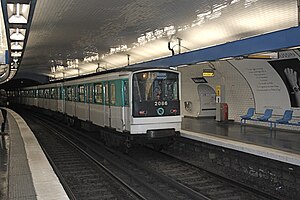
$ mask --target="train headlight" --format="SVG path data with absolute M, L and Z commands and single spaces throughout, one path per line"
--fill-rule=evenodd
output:
M 147 113 L 148 112 L 144 110 L 140 110 L 139 113 L 139 115 L 146 115 Z
M 171 108 L 170 113 L 172 113 L 176 114 L 177 113 L 177 109 L 172 109 Z

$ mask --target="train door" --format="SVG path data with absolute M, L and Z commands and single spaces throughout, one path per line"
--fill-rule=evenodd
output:
M 76 116 L 75 110 L 76 102 L 75 104 L 76 98 L 76 87 L 74 86 L 68 86 L 67 88 L 66 86 L 66 90 L 65 107 L 65 113 L 70 116 Z
M 91 121 L 91 106 L 94 102 L 93 101 L 93 95 L 94 95 L 93 91 L 94 87 L 92 83 L 86 85 L 87 89 L 87 93 L 88 99 L 87 97 L 88 107 L 88 121 Z
M 111 127 L 111 115 L 110 98 L 110 82 L 108 81 L 106 82 L 104 82 L 104 99 L 105 97 L 104 102 L 104 125 L 108 127 Z
M 89 99 L 88 92 L 89 86 L 88 84 L 84 84 L 84 105 L 85 115 L 85 119 L 83 120 L 89 120 L 89 113 L 90 109 L 89 102 L 88 97 Z
M 60 112 L 65 113 L 65 89 L 62 85 L 57 89 L 59 89 L 58 94 L 59 97 L 58 98 L 59 106 L 58 104 L 59 110 Z
M 53 111 L 58 111 L 58 89 L 56 87 L 52 87 L 50 90 L 50 109 Z
M 70 116 L 77 116 L 76 110 L 78 98 L 78 93 L 77 86 L 72 86 L 72 105 L 71 103 L 72 107 L 72 111 L 73 115 Z
M 87 95 L 86 85 L 77 85 L 76 87 L 76 91 L 75 96 L 76 94 L 75 107 L 75 113 L 77 117 L 78 118 L 85 121 L 88 117 L 88 104 L 86 103 Z
M 65 86 L 61 86 L 61 93 L 62 107 L 62 113 L 65 114 L 66 114 L 66 106 L 67 92 L 67 88 Z
M 129 106 L 129 95 L 128 80 L 122 80 L 122 90 L 121 88 L 122 94 L 122 131 L 127 130 L 129 130 L 129 116 L 130 114 L 128 106 Z

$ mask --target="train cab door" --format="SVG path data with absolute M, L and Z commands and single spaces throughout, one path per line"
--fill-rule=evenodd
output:
M 129 130 L 129 107 L 128 109 L 129 101 L 129 95 L 128 80 L 123 80 L 122 83 L 121 93 L 122 95 L 122 120 L 121 118 L 122 126 L 122 131 L 127 130 Z
M 109 81 L 105 82 L 104 83 L 104 125 L 108 127 L 111 127 L 111 113 L 110 96 L 110 85 L 111 85 Z

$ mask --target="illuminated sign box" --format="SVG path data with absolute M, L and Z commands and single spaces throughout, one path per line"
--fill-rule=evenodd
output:
M 195 77 L 197 78 L 192 78 L 192 80 L 196 83 L 207 83 L 206 79 L 203 77 Z
M 213 77 L 214 75 L 214 70 L 212 69 L 203 69 L 202 76 L 205 77 Z

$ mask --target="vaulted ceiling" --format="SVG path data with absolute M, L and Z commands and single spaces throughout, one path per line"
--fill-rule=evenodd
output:
M 181 0 L 59 0 L 37 0 L 25 50 L 18 70 L 18 76 L 32 77 L 36 75 L 43 75 L 55 78 L 82 73 L 91 73 L 98 69 L 119 67 L 134 63 L 172 55 L 170 49 L 173 49 L 175 54 L 236 40 L 264 33 L 291 27 L 298 25 L 298 17 L 297 0 L 195 0 L 189 1 Z M 10 0 L 17 3 L 22 0 Z

